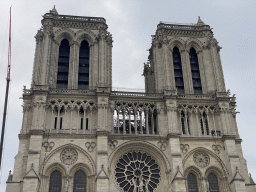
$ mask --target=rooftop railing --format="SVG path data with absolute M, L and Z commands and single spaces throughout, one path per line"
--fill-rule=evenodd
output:
M 104 18 L 100 17 L 84 17 L 78 16 L 62 15 L 56 15 L 49 13 L 47 13 L 42 17 L 47 18 L 52 18 L 56 20 L 63 20 L 78 21 L 96 22 L 106 23 L 106 20 Z
M 196 30 L 200 31 L 205 30 L 211 30 L 210 26 L 209 25 L 205 25 L 199 26 L 195 24 L 185 24 L 169 23 L 159 23 L 157 26 L 158 29 L 163 28 L 173 29 L 186 30 Z

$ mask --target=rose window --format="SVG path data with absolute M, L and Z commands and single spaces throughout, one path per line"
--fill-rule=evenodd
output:
M 139 152 L 130 152 L 127 154 L 122 156 L 118 161 L 115 167 L 115 178 L 120 188 L 125 192 L 153 192 L 158 186 L 160 182 L 160 170 L 158 165 L 154 159 L 150 156 L 145 153 Z
M 202 168 L 207 167 L 209 165 L 210 159 L 208 155 L 206 153 L 202 152 L 198 152 L 196 153 L 195 153 L 193 157 L 195 164 Z

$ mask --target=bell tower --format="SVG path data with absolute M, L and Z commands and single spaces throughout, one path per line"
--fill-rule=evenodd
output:
M 42 28 L 36 33 L 36 47 L 33 73 L 32 88 L 61 89 L 93 90 L 97 87 L 106 87 L 110 88 L 112 83 L 111 74 L 112 60 L 111 62 L 112 46 L 112 36 L 107 30 L 108 27 L 104 18 L 98 17 L 84 17 L 59 15 L 55 8 L 44 15 L 42 21 Z
M 221 48 L 219 46 L 217 40 L 213 37 L 213 33 L 209 25 L 207 25 L 199 18 L 197 24 L 189 25 L 183 25 L 164 23 L 160 22 L 157 27 L 156 33 L 152 38 L 152 45 L 149 51 L 150 53 L 148 58 L 149 62 L 144 69 L 145 73 L 144 73 L 146 85 L 146 92 L 160 92 L 169 90 L 177 90 L 179 94 L 208 94 L 216 91 L 219 92 L 226 92 L 219 52 Z M 148 83 L 150 78 L 154 83 Z

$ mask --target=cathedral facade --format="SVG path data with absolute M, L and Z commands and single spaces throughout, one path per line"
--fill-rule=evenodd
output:
M 106 19 L 99 17 L 87 17 L 60 15 L 55 8 L 43 16 L 42 27 L 36 35 L 36 47 L 31 89 L 24 88 L 23 97 L 23 122 L 19 137 L 19 149 L 15 159 L 14 171 L 8 177 L 6 192 L 97 192 L 104 191 L 121 192 L 256 192 L 255 184 L 248 172 L 246 162 L 243 156 L 236 120 L 236 98 L 226 90 L 219 52 L 221 48 L 216 40 L 210 27 L 199 18 L 197 24 L 189 25 L 168 24 L 160 22 L 155 33 L 152 37 L 152 45 L 149 51 L 148 63 L 144 64 L 145 92 L 132 92 L 112 91 L 112 36 L 107 30 Z

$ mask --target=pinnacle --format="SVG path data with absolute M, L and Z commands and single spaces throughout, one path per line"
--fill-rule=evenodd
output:
M 55 7 L 55 4 L 52 10 L 50 10 L 50 14 L 51 13 L 55 15 L 59 14 L 58 13 Z
M 206 24 L 200 19 L 200 16 L 198 16 L 198 20 L 197 25 L 200 26 L 201 26 Z

